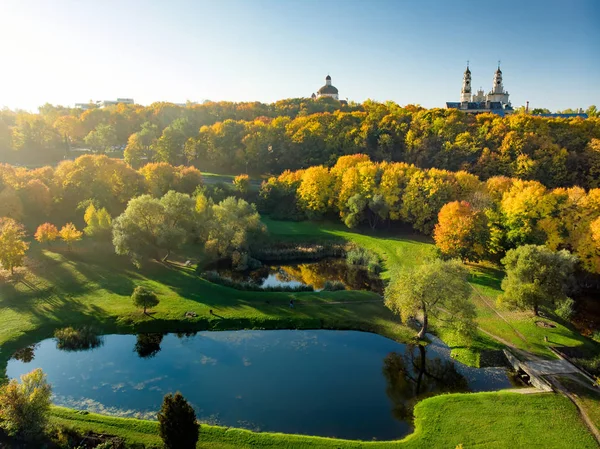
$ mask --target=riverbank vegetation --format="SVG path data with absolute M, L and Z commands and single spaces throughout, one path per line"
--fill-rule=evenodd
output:
M 387 448 L 410 449 L 429 449 L 435 447 L 455 447 L 461 444 L 466 448 L 479 446 L 494 449 L 503 449 L 507 447 L 546 447 L 570 449 L 574 447 L 584 449 L 597 447 L 594 439 L 586 430 L 576 411 L 575 407 L 568 399 L 558 395 L 546 394 L 525 395 L 499 392 L 495 393 L 455 394 L 438 396 L 420 401 L 415 408 L 415 432 L 402 440 L 390 442 L 365 442 L 265 432 L 255 433 L 247 430 L 205 425 L 201 426 L 198 447 L 219 449 L 260 448 L 310 449 L 314 448 L 359 449 L 380 449 Z M 130 443 L 143 443 L 148 448 L 159 448 L 161 444 L 157 422 L 106 416 L 53 407 L 51 421 L 56 425 L 64 425 L 84 432 L 90 430 L 124 438 Z

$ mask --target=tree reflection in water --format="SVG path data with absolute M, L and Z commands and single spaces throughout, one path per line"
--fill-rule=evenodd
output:
M 10 359 L 12 359 L 20 361 L 24 363 L 29 363 L 34 360 L 35 355 L 35 351 L 39 344 L 34 344 L 29 346 L 25 347 L 14 352 Z
M 140 358 L 150 358 L 155 357 L 157 353 L 161 351 L 161 346 L 160 346 L 164 336 L 164 334 L 160 333 L 141 333 L 136 335 L 136 339 L 137 338 L 134 350 Z
M 392 413 L 396 419 L 403 421 L 411 421 L 413 416 L 413 409 L 417 402 L 428 397 L 444 393 L 469 391 L 467 380 L 457 371 L 453 362 L 439 358 L 426 358 L 426 347 L 421 345 L 407 345 L 405 353 L 401 354 L 395 352 L 388 354 L 384 360 L 383 373 L 387 382 L 386 392 L 393 405 Z

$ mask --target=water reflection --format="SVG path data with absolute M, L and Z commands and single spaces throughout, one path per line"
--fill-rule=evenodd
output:
M 165 334 L 159 333 L 141 333 L 136 335 L 136 343 L 134 349 L 140 358 L 151 358 L 157 355 L 161 350 L 161 343 Z
M 38 367 L 44 370 L 52 386 L 54 404 L 96 412 L 147 418 L 155 417 L 165 393 L 180 391 L 190 401 L 201 421 L 251 429 L 368 440 L 375 438 L 385 440 L 400 438 L 411 432 L 413 406 L 420 399 L 432 394 L 449 391 L 487 391 L 510 387 L 511 383 L 504 369 L 474 369 L 454 362 L 450 357 L 448 348 L 435 341 L 426 348 L 402 345 L 378 335 L 353 331 L 305 331 L 280 330 L 276 331 L 247 331 L 199 332 L 195 335 L 171 334 L 108 335 L 103 337 L 105 345 L 93 350 L 77 352 L 58 350 L 55 339 L 44 340 L 35 348 L 27 348 L 9 362 L 6 371 L 8 378 L 16 378 Z
M 39 344 L 34 344 L 29 346 L 28 346 L 18 350 L 11 356 L 11 359 L 20 361 L 25 363 L 29 363 L 34 360 L 35 355 L 35 351 Z
M 348 265 L 344 259 L 338 258 L 327 258 L 319 261 L 265 266 L 258 269 L 244 272 L 237 272 L 224 265 L 216 265 L 208 269 L 216 271 L 223 277 L 239 282 L 252 282 L 262 287 L 287 286 L 294 287 L 311 285 L 316 290 L 322 290 L 327 281 L 338 281 L 343 283 L 347 289 L 356 290 L 369 290 L 381 293 L 383 289 L 383 283 L 377 276 L 371 275 L 365 268 Z
M 386 392 L 393 405 L 392 412 L 396 419 L 408 421 L 412 420 L 414 407 L 418 401 L 431 396 L 444 393 L 469 391 L 468 380 L 457 371 L 454 362 L 436 357 L 426 358 L 426 347 L 421 345 L 407 345 L 403 354 L 395 352 L 388 354 L 384 360 L 383 373 L 387 383 Z

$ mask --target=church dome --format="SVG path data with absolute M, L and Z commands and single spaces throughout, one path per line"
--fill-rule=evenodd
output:
M 331 85 L 323 85 L 318 91 L 319 94 L 338 94 L 338 89 L 335 87 Z

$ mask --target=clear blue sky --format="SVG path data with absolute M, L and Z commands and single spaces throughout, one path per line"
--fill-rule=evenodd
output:
M 2 45 L 0 76 L 0 106 L 33 110 L 42 103 L 65 104 L 132 96 L 141 105 L 161 100 L 174 102 L 214 100 L 271 102 L 283 98 L 308 96 L 319 88 L 329 72 L 342 98 L 359 101 L 369 98 L 380 101 L 392 100 L 401 104 L 417 103 L 427 107 L 444 106 L 446 101 L 458 101 L 465 62 L 470 60 L 474 86 L 490 90 L 497 61 L 501 59 L 505 85 L 515 107 L 530 101 L 531 106 L 554 109 L 600 105 L 600 0 L 407 1 L 307 0 L 131 1 L 1 0 L 0 5 L 0 41 Z

